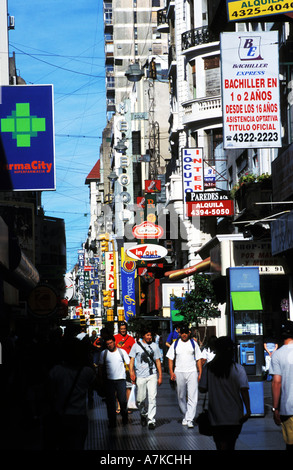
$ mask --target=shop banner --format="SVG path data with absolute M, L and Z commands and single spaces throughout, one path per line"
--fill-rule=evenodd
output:
M 222 84 L 222 98 L 224 141 L 224 149 L 241 148 L 272 148 L 281 147 L 281 128 L 280 105 L 279 74 L 278 31 L 269 32 L 234 32 L 221 34 L 221 62 Z

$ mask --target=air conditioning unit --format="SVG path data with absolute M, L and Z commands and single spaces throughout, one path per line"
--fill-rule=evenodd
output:
M 15 17 L 13 16 L 9 16 L 8 19 L 8 28 L 9 30 L 14 29 L 15 29 Z

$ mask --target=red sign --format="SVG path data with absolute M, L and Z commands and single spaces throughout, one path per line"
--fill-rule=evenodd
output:
M 222 199 L 224 200 L 218 200 L 214 201 L 208 200 L 209 201 L 186 202 L 187 210 L 187 217 L 198 216 L 203 216 L 201 217 L 210 216 L 214 216 L 218 217 L 227 216 L 232 216 L 234 213 L 234 207 L 233 200 L 228 200 Z
M 160 192 L 161 190 L 161 180 L 145 180 L 145 191 L 148 193 Z
M 146 202 L 145 196 L 141 197 L 137 197 L 137 205 L 138 209 L 144 209 L 145 207 L 145 200 Z

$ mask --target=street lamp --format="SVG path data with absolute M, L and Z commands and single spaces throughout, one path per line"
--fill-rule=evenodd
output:
M 116 173 L 113 169 L 110 174 L 109 174 L 107 178 L 111 181 L 115 181 L 119 178 L 118 177 Z
M 117 144 L 114 148 L 118 153 L 125 153 L 126 149 L 127 151 L 127 146 L 125 144 L 123 139 L 122 139 L 120 140 L 119 140 Z
M 142 70 L 140 68 L 138 62 L 134 62 L 134 63 L 129 65 L 128 69 L 126 70 L 125 75 L 129 81 L 133 82 L 137 82 L 140 81 L 144 74 Z

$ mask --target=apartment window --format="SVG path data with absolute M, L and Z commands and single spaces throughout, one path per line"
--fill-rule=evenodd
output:
M 205 81 L 206 91 L 206 96 L 216 96 L 221 94 L 220 83 L 220 58 L 217 54 L 217 56 L 213 56 L 204 58 Z
M 245 171 L 249 170 L 248 169 L 248 157 L 247 150 L 245 150 L 236 160 L 236 165 L 238 179 Z
M 141 142 L 140 131 L 133 131 L 132 134 L 132 154 L 135 155 L 141 155 Z
M 195 99 L 196 97 L 196 67 L 195 60 L 189 62 L 189 75 L 190 81 L 189 79 L 190 86 L 190 90 L 191 98 Z
M 112 24 L 112 4 L 110 3 L 105 3 L 104 6 L 104 21 L 107 26 L 108 23 L 108 25 Z
M 113 34 L 109 33 L 106 33 L 105 36 L 105 41 L 108 42 L 112 42 L 113 40 Z
M 107 76 L 106 79 L 106 84 L 107 88 L 114 88 L 115 86 L 115 78 L 112 76 Z
M 209 129 L 211 130 L 206 130 L 207 142 L 206 146 L 207 150 L 208 161 L 210 165 L 215 165 L 215 150 L 223 141 L 223 134 L 221 130 L 219 129 Z

